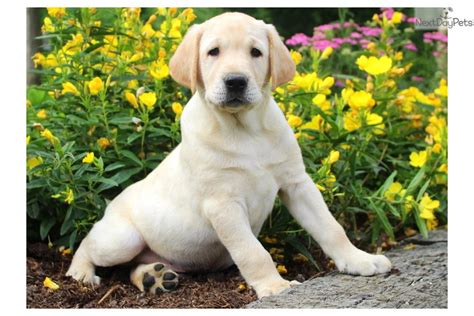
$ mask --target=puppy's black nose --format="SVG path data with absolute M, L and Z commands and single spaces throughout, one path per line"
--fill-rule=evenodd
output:
M 237 94 L 243 93 L 247 86 L 247 84 L 248 80 L 246 76 L 239 74 L 229 74 L 224 78 L 224 82 L 226 87 L 228 91 L 229 92 Z

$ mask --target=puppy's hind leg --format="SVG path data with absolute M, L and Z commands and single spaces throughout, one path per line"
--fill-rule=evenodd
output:
M 172 291 L 176 289 L 178 285 L 178 274 L 172 270 L 168 268 L 165 264 L 158 262 L 148 264 L 140 264 L 131 272 L 130 277 L 131 281 L 140 291 L 144 292 L 148 292 L 154 294 L 158 294 L 162 292 Z
M 94 225 L 92 229 L 80 245 L 74 256 L 70 267 L 66 274 L 76 280 L 91 284 L 100 284 L 100 278 L 95 275 L 95 266 L 107 267 L 128 262 L 141 252 L 145 245 L 144 241 L 141 235 L 131 223 L 128 219 L 117 213 L 110 213 Z

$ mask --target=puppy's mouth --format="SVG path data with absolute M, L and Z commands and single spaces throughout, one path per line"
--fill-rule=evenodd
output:
M 236 98 L 231 98 L 227 100 L 222 103 L 223 106 L 234 107 L 239 107 L 241 106 L 250 103 L 246 99 L 238 97 L 234 97 Z

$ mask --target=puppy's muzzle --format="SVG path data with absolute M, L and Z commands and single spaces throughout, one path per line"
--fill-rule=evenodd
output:
M 225 76 L 223 80 L 226 88 L 226 99 L 225 104 L 231 106 L 239 106 L 248 102 L 245 97 L 245 93 L 248 85 L 248 77 L 241 74 L 232 73 Z

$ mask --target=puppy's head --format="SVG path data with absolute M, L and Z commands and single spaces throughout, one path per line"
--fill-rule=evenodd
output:
M 220 109 L 230 112 L 236 112 L 260 104 L 270 87 L 274 88 L 292 79 L 295 72 L 295 67 L 288 50 L 279 37 L 274 27 L 241 13 L 224 13 L 201 24 L 192 26 L 177 49 L 170 63 L 170 74 L 179 83 L 190 88 L 193 92 L 198 89 L 208 103 Z

